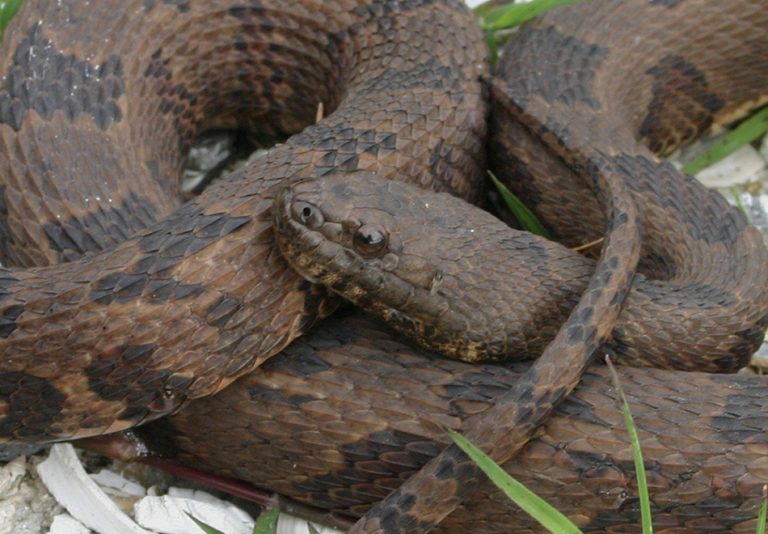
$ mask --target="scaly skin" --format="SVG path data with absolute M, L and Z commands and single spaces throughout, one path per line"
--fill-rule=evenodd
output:
M 477 79 L 483 72 L 482 38 L 459 2 L 308 2 L 244 5 L 219 2 L 28 2 L 4 39 L 0 63 L 6 75 L 0 99 L 3 252 L 20 267 L 3 271 L 0 388 L 0 435 L 6 441 L 63 439 L 123 429 L 178 409 L 187 399 L 212 394 L 274 354 L 333 306 L 288 269 L 272 247 L 272 198 L 282 182 L 364 170 L 471 197 L 480 169 L 484 111 Z M 703 321 L 699 330 L 713 340 L 710 358 L 730 368 L 754 349 L 766 325 L 766 252 L 759 237 L 737 212 L 657 162 L 635 139 L 642 138 L 656 150 L 665 149 L 765 96 L 765 8 L 756 0 L 739 2 L 708 49 L 719 53 L 703 53 L 697 31 L 724 14 L 709 3 L 691 0 L 656 2 L 593 2 L 545 19 L 516 36 L 504 66 L 515 78 L 495 81 L 491 88 L 497 107 L 493 115 L 521 131 L 511 166 L 524 175 L 567 164 L 588 184 L 610 233 L 596 271 L 576 309 L 541 357 L 491 409 L 466 425 L 465 432 L 498 459 L 510 458 L 577 381 L 597 347 L 611 336 L 640 252 L 639 231 L 662 237 L 644 242 L 643 269 L 664 279 L 649 297 L 684 320 L 682 330 L 696 331 L 699 310 L 733 305 L 735 322 L 716 332 Z M 173 180 L 193 135 L 210 127 L 248 127 L 265 118 L 276 136 L 293 134 L 312 122 L 318 100 L 335 112 L 181 208 Z M 369 516 L 360 530 L 424 531 L 444 517 L 477 483 L 476 469 L 452 446 Z M 637 23 L 653 21 L 654 52 L 635 61 Z M 749 77 L 728 78 L 742 57 L 754 58 Z M 692 111 L 693 123 L 677 130 L 668 120 L 683 111 Z M 694 306 L 682 305 L 680 295 L 697 295 Z M 622 338 L 609 349 L 626 357 Z M 628 64 L 644 79 L 627 81 Z M 208 63 L 223 75 L 213 80 Z
M 250 6 L 231 1 L 167 2 L 113 0 L 96 2 L 28 0 L 4 36 L 0 67 L 6 78 L 0 94 L 0 190 L 3 263 L 21 266 L 2 271 L 0 278 L 0 441 L 58 441 L 120 430 L 172 412 L 189 399 L 212 394 L 274 355 L 335 305 L 294 273 L 274 250 L 270 209 L 275 188 L 289 180 L 363 170 L 473 198 L 481 171 L 485 111 L 478 77 L 484 72 L 484 45 L 466 7 L 457 1 L 414 3 L 345 0 L 269 1 Z M 264 121 L 275 136 L 295 136 L 180 208 L 177 181 L 189 142 L 203 129 L 227 127 L 247 128 Z M 318 102 L 331 114 L 313 126 Z

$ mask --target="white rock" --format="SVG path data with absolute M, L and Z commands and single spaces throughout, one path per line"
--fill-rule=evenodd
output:
M 251 534 L 254 526 L 254 521 L 249 515 L 235 506 L 215 498 L 215 502 L 206 502 L 186 497 L 174 497 L 168 495 L 160 497 L 146 497 L 137 502 L 134 509 L 134 515 L 138 523 L 144 527 L 168 534 L 188 534 L 201 531 L 187 514 L 191 515 L 200 521 L 227 534 Z
M 720 161 L 699 172 L 695 177 L 708 187 L 715 188 L 726 188 L 734 185 L 746 183 L 760 178 L 766 167 L 766 162 L 756 149 L 749 145 L 745 145 Z
M 281 513 L 279 516 L 276 534 L 311 534 L 307 521 L 285 513 Z M 320 534 L 343 534 L 343 532 L 330 527 L 321 526 L 313 523 L 313 525 Z
M 10 492 L 14 491 L 23 478 L 26 472 L 26 457 L 20 456 L 9 462 L 0 468 L 0 496 L 7 496 Z
M 53 518 L 53 521 L 47 534 L 90 534 L 91 531 L 81 523 L 68 514 L 59 514 Z
M 139 526 L 119 509 L 116 505 L 85 472 L 71 444 L 57 444 L 52 447 L 48 458 L 37 466 L 40 477 L 57 500 L 72 516 L 91 529 L 101 534 L 152 534 Z

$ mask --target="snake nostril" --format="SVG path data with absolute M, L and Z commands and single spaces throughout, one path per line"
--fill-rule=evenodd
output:
M 324 222 L 323 215 L 318 207 L 309 203 L 301 201 L 296 201 L 293 206 L 293 211 L 294 215 L 302 224 L 311 229 L 318 229 Z

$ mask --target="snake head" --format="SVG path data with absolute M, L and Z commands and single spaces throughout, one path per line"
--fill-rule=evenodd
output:
M 566 304 L 552 303 L 552 281 L 546 278 L 546 265 L 552 255 L 578 256 L 556 244 L 511 229 L 487 213 L 446 194 L 420 190 L 411 185 L 385 180 L 369 172 L 335 175 L 293 184 L 278 192 L 274 206 L 276 240 L 283 255 L 299 273 L 314 283 L 319 283 L 378 316 L 419 343 L 450 356 L 466 360 L 497 359 L 510 355 L 525 356 L 546 341 L 538 338 L 542 322 L 558 323 L 552 316 L 565 318 L 582 285 L 554 293 Z M 580 282 L 587 282 L 590 270 L 585 265 Z M 520 287 L 531 288 L 521 299 Z
M 402 246 L 392 206 L 387 206 L 378 200 L 381 194 L 377 187 L 386 186 L 389 182 L 378 181 L 371 173 L 361 173 L 296 183 L 277 192 L 274 207 L 274 216 L 277 242 L 283 255 L 299 273 L 312 282 L 323 284 L 354 301 L 356 295 L 369 293 L 385 283 L 384 277 L 393 271 L 399 260 Z

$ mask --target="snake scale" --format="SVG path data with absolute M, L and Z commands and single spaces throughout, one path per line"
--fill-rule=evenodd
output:
M 461 3 L 448 1 L 296 2 L 144 2 L 28 2 L 4 39 L 2 66 L 6 78 L 0 96 L 3 261 L 19 266 L 2 271 L 1 437 L 7 441 L 43 441 L 95 435 L 127 428 L 176 410 L 188 400 L 210 395 L 261 364 L 334 308 L 336 299 L 298 277 L 273 248 L 272 209 L 273 195 L 288 181 L 364 171 L 478 200 L 485 113 L 479 77 L 486 73 L 481 37 Z M 766 44 L 760 26 L 767 14 L 760 2 L 740 2 L 744 10 L 723 26 L 720 54 L 707 56 L 693 31 L 720 12 L 692 1 L 593 2 L 594 16 L 614 31 L 601 36 L 596 22 L 566 11 L 532 25 L 513 40 L 502 66 L 510 77 L 493 83 L 495 143 L 515 143 L 495 150 L 495 164 L 512 175 L 557 174 L 585 177 L 596 193 L 574 195 L 565 205 L 594 217 L 582 227 L 603 227 L 604 209 L 611 224 L 602 259 L 578 310 L 592 296 L 595 305 L 558 333 L 544 355 L 512 389 L 538 395 L 513 410 L 512 421 L 526 422 L 529 408 L 541 418 L 572 388 L 593 349 L 610 335 L 609 350 L 621 358 L 644 352 L 633 338 L 657 347 L 681 336 L 674 328 L 661 337 L 629 320 L 612 328 L 638 258 L 649 287 L 636 301 L 660 305 L 647 316 L 680 310 L 683 331 L 700 331 L 713 369 L 734 370 L 757 345 L 766 326 L 767 256 L 759 236 L 737 212 L 657 160 L 634 140 L 638 136 L 659 153 L 764 100 Z M 249 128 L 269 123 L 268 135 L 289 140 L 184 205 L 174 178 L 196 133 L 212 128 Z M 430 496 L 401 493 L 398 501 L 371 518 L 372 529 L 424 530 L 440 520 L 423 515 Z M 654 33 L 656 52 L 638 58 L 626 44 L 638 20 L 667 21 L 676 31 Z M 442 470 L 413 479 L 467 493 L 474 484 L 458 484 L 455 476 L 472 470 L 460 459 L 448 477 Z M 566 384 L 544 381 L 564 349 L 584 356 Z M 500 450 L 529 437 L 534 425 L 499 429 Z M 541 185 L 522 184 L 555 230 Z M 715 308 L 726 310 L 734 325 L 696 319 Z M 646 85 L 624 75 L 629 60 L 646 75 Z M 565 223 L 564 239 L 582 238 L 577 224 Z M 682 367 L 690 367 L 701 347 L 682 353 Z M 312 126 L 318 103 L 334 112 Z M 494 421 L 509 420 L 505 404 L 496 404 Z M 740 56 L 749 57 L 750 78 L 741 77 Z M 640 227 L 645 233 L 642 252 L 636 249 Z M 532 51 L 549 56 L 543 68 Z M 631 290 L 626 313 L 633 313 Z M 637 175 L 637 181 L 615 179 Z

